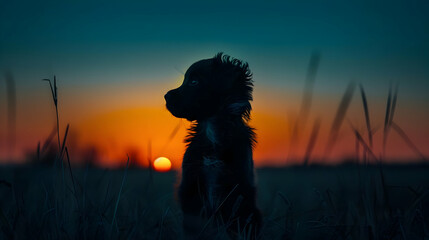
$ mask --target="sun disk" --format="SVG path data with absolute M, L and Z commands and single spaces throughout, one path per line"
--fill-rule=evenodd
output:
M 153 164 L 154 169 L 159 172 L 166 172 L 170 170 L 171 168 L 171 162 L 168 158 L 164 157 L 160 157 L 156 159 Z

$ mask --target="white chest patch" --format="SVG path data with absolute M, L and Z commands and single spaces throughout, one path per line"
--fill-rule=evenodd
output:
M 215 131 L 213 124 L 209 121 L 208 121 L 204 124 L 205 132 L 207 138 L 212 144 L 216 144 L 217 141 Z
M 210 157 L 203 157 L 203 163 L 206 168 L 218 169 L 219 168 L 223 166 L 223 162 L 216 158 Z
M 219 203 L 218 202 L 217 190 L 218 186 L 217 180 L 219 173 L 219 171 L 222 171 L 223 162 L 218 159 L 211 157 L 204 157 L 203 160 L 205 174 L 207 197 L 207 203 L 210 210 L 210 211 L 214 211 Z

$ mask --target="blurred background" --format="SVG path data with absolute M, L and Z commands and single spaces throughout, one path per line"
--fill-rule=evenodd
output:
M 311 135 L 316 136 L 310 162 L 334 164 L 356 156 L 356 137 L 353 128 L 368 138 L 366 122 L 359 84 L 363 87 L 366 96 L 374 141 L 373 152 L 378 156 L 382 154 L 386 108 L 390 88 L 391 99 L 398 88 L 394 120 L 407 136 L 390 131 L 383 160 L 387 162 L 410 162 L 429 155 L 429 30 L 429 3 L 425 1 L 334 1 L 330 3 L 323 1 L 271 1 L 260 3 L 249 1 L 234 2 L 222 1 L 129 1 L 118 3 L 114 1 L 0 1 L 0 163 L 22 163 L 30 161 L 39 146 L 49 143 L 55 144 L 56 115 L 49 84 L 41 80 L 57 78 L 60 134 L 64 135 L 66 125 L 71 124 L 67 141 L 72 162 L 77 164 L 87 157 L 100 166 L 113 167 L 125 161 L 127 152 L 138 165 L 147 166 L 147 160 L 162 156 L 169 158 L 175 168 L 179 167 L 185 148 L 183 141 L 189 123 L 185 120 L 176 119 L 166 110 L 163 96 L 167 91 L 180 85 L 185 71 L 194 61 L 212 57 L 219 51 L 248 62 L 253 73 L 255 86 L 251 126 L 255 127 L 258 139 L 254 154 L 256 166 L 278 166 L 302 163 L 307 156 Z M 337 124 L 338 132 L 337 140 L 328 155 L 325 150 L 339 109 L 346 110 L 341 124 Z M 351 82 L 356 83 L 353 94 L 345 93 Z M 343 98 L 351 97 L 348 105 L 339 108 Z

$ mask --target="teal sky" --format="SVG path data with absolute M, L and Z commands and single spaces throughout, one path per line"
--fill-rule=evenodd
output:
M 390 83 L 400 83 L 400 101 L 403 111 L 398 113 L 398 117 L 412 126 L 422 126 L 429 115 L 429 1 L 233 1 L 83 1 L 4 1 L 0 2 L 0 72 L 11 71 L 17 80 L 19 114 L 30 108 L 42 111 L 40 107 L 30 105 L 42 101 L 45 105 L 50 100 L 40 79 L 57 75 L 64 92 L 73 92 L 74 96 L 82 95 L 90 104 L 125 107 L 111 103 L 117 98 L 105 95 L 115 90 L 124 93 L 120 96 L 123 100 L 128 93 L 137 96 L 150 92 L 161 93 L 158 104 L 162 104 L 162 92 L 175 85 L 174 79 L 178 79 L 191 63 L 199 59 L 211 57 L 220 51 L 249 62 L 255 81 L 255 105 L 277 98 L 284 102 L 286 111 L 299 105 L 308 62 L 312 52 L 317 51 L 321 53 L 322 58 L 315 86 L 315 96 L 325 100 L 338 102 L 349 81 L 353 80 L 364 85 L 368 92 L 369 99 L 382 111 Z M 421 142 L 428 140 L 429 127 L 425 125 L 422 131 L 415 130 L 410 134 Z M 78 109 L 79 98 L 70 97 L 64 105 L 71 109 Z M 1 92 L 0 113 L 5 111 L 4 97 Z M 4 92 L 4 81 L 0 81 L 0 91 Z M 145 104 L 143 100 L 137 103 L 131 101 L 125 104 Z M 5 117 L 0 117 L 0 125 L 4 125 Z M 144 90 L 139 93 L 134 90 L 139 87 Z M 406 120 L 410 115 L 414 120 Z
M 257 72 L 266 78 L 267 84 L 289 86 L 290 82 L 285 81 L 284 76 L 302 76 L 302 69 L 312 50 L 320 50 L 324 56 L 326 71 L 335 71 L 339 78 L 357 78 L 363 81 L 387 79 L 395 82 L 406 78 L 412 81 L 427 82 L 429 74 L 429 3 L 424 1 L 305 1 L 256 2 L 200 1 L 189 2 L 169 1 L 127 1 L 119 3 L 111 1 L 2 1 L 0 8 L 0 63 L 2 68 L 38 68 L 46 74 L 62 71 L 66 74 L 79 72 L 88 74 L 114 68 L 118 74 L 137 74 L 143 70 L 149 77 L 162 78 L 174 68 L 184 71 L 190 62 L 202 57 L 209 57 L 219 50 L 248 60 Z M 116 81 L 109 78 L 100 81 Z
M 353 79 L 375 89 L 386 89 L 391 82 L 401 83 L 402 92 L 410 96 L 426 96 L 429 85 L 429 1 L 293 1 L 263 2 L 245 1 L 239 2 L 217 1 L 127 1 L 119 3 L 112 1 L 1 1 L 0 6 L 0 69 L 13 71 L 23 85 L 30 84 L 36 79 L 51 77 L 55 74 L 61 77 L 65 85 L 87 86 L 131 83 L 135 82 L 153 84 L 167 82 L 178 76 L 195 60 L 210 57 L 220 50 L 248 61 L 255 75 L 255 82 L 265 87 L 283 88 L 293 91 L 301 91 L 309 57 L 312 51 L 316 50 L 322 53 L 322 62 L 316 86 L 318 92 L 330 94 L 337 91 L 338 86 L 345 87 L 348 81 Z

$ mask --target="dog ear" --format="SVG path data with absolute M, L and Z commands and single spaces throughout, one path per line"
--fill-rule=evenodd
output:
M 250 102 L 246 100 L 244 101 L 239 101 L 232 103 L 227 106 L 227 109 L 230 114 L 243 117 L 246 121 L 250 119 L 250 112 L 252 108 Z

